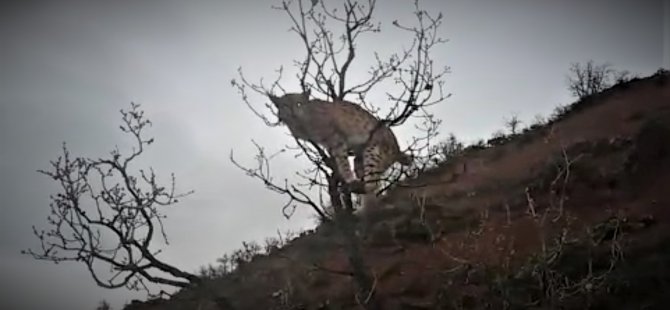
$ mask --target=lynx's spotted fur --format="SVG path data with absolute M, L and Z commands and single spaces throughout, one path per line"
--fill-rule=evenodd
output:
M 285 124 L 295 138 L 309 141 L 323 146 L 336 163 L 338 171 L 346 183 L 357 193 L 364 193 L 363 202 L 364 207 L 374 201 L 381 177 L 393 163 L 398 162 L 405 166 L 412 163 L 412 157 L 400 151 L 396 137 L 389 127 L 384 125 L 373 115 L 359 105 L 347 101 L 337 102 L 329 102 L 317 99 L 309 100 L 309 93 L 290 93 L 281 97 L 269 96 L 273 104 L 277 107 L 279 120 Z M 356 176 L 352 173 L 348 158 L 350 151 L 354 154 L 354 163 Z

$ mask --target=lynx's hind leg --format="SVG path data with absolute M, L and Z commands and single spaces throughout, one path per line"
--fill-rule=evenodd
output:
M 385 171 L 391 165 L 386 157 L 385 159 L 386 154 L 383 154 L 381 146 L 373 145 L 366 148 L 363 153 L 362 164 L 362 179 L 365 184 L 366 193 L 374 193 L 379 187 L 384 176 Z M 357 173 L 361 169 L 357 167 Z
M 367 210 L 374 209 L 378 203 L 378 192 L 386 166 L 379 145 L 371 145 L 364 149 L 363 152 L 359 152 L 354 160 L 356 173 L 363 183 L 364 188 L 361 203 L 361 210 Z

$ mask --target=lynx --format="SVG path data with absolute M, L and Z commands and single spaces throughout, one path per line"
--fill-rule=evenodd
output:
M 296 139 L 306 140 L 323 146 L 333 159 L 343 180 L 354 192 L 363 194 L 363 209 L 374 201 L 381 177 L 393 163 L 398 162 L 403 165 L 410 165 L 413 160 L 411 155 L 407 155 L 400 151 L 396 137 L 389 127 L 384 125 L 372 114 L 357 104 L 348 101 L 334 102 L 329 102 L 317 99 L 309 100 L 309 92 L 305 93 L 290 93 L 280 97 L 269 95 L 270 99 L 277 108 L 279 120 L 285 124 Z M 347 159 L 350 152 L 354 154 L 355 177 Z

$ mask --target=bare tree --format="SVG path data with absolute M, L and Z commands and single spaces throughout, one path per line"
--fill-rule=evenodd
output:
M 600 92 L 610 87 L 614 84 L 620 84 L 631 80 L 630 72 L 626 70 L 616 70 L 606 63 L 598 65 L 594 64 L 593 60 L 589 60 L 586 64 L 572 63 L 569 69 L 570 73 L 567 78 L 568 90 L 577 98 L 581 99 Z
M 58 263 L 68 261 L 84 263 L 98 286 L 111 289 L 125 287 L 132 290 L 143 290 L 151 295 L 151 290 L 147 284 L 152 283 L 182 288 L 193 286 L 202 283 L 201 278 L 167 263 L 157 257 L 161 252 L 154 244 L 160 239 L 169 244 L 163 223 L 165 216 L 161 210 L 177 203 L 179 199 L 193 192 L 175 193 L 175 178 L 173 173 L 167 186 L 159 183 L 153 169 L 133 171 L 132 166 L 136 160 L 155 139 L 145 137 L 144 130 L 151 125 L 138 104 L 131 103 L 129 111 L 121 110 L 122 120 L 121 130 L 133 138 L 134 145 L 128 154 L 123 154 L 117 147 L 105 158 L 72 157 L 64 142 L 62 149 L 63 154 L 51 163 L 51 170 L 37 170 L 59 184 L 60 192 L 51 196 L 50 213 L 47 219 L 47 229 L 39 229 L 33 226 L 33 232 L 40 242 L 41 248 L 22 251 L 36 259 Z
M 518 133 L 519 125 L 523 123 L 524 122 L 519 119 L 518 114 L 514 113 L 511 117 L 507 118 L 504 119 L 505 125 L 512 135 L 516 135 Z
M 570 71 L 571 76 L 568 76 L 568 88 L 573 95 L 581 99 L 602 91 L 610 86 L 609 77 L 612 72 L 609 64 L 594 65 L 594 61 L 590 60 L 585 64 L 575 63 L 571 64 Z
M 405 123 L 411 118 L 420 120 L 416 126 L 420 133 L 419 137 L 414 137 L 408 148 L 412 153 L 429 152 L 436 149 L 431 144 L 440 123 L 427 108 L 448 98 L 443 91 L 443 77 L 448 71 L 447 66 L 436 70 L 431 53 L 434 48 L 445 41 L 438 36 L 438 30 L 442 23 L 442 13 L 434 16 L 419 7 L 418 1 L 414 1 L 415 24 L 407 25 L 394 21 L 390 25 L 397 31 L 411 35 L 411 40 L 406 48 L 384 57 L 374 50 L 370 52 L 376 61 L 369 67 L 367 78 L 353 81 L 350 72 L 358 55 L 362 53 L 359 47 L 363 37 L 381 32 L 382 24 L 374 20 L 376 0 L 359 1 L 349 0 L 339 3 L 340 7 L 332 7 L 324 1 L 315 0 L 310 2 L 284 0 L 276 9 L 286 14 L 291 23 L 290 30 L 298 36 L 304 49 L 304 58 L 294 61 L 297 83 L 303 94 L 311 90 L 311 94 L 336 102 L 351 97 L 381 120 L 380 126 L 397 126 Z M 231 161 L 250 176 L 259 179 L 271 190 L 287 196 L 288 200 L 283 209 L 284 215 L 289 216 L 298 204 L 311 206 L 323 221 L 334 221 L 345 239 L 350 266 L 359 289 L 357 297 L 361 304 L 368 308 L 376 308 L 374 289 L 376 281 L 364 263 L 352 213 L 354 200 L 348 187 L 344 186 L 333 160 L 321 146 L 310 142 L 295 139 L 295 146 L 286 146 L 288 150 L 298 151 L 296 156 L 307 158 L 311 166 L 295 173 L 300 181 L 292 183 L 287 178 L 277 182 L 270 172 L 270 162 L 275 155 L 286 150 L 270 154 L 261 146 L 254 142 L 258 152 L 255 166 L 246 166 L 239 163 L 231 153 Z M 233 80 L 232 85 L 237 89 L 246 105 L 269 126 L 278 126 L 280 121 L 273 121 L 249 100 L 249 90 L 266 97 L 278 89 L 287 92 L 280 82 L 285 71 L 282 67 L 277 70 L 278 76 L 269 86 L 261 79 L 259 84 L 250 82 L 239 68 L 239 80 Z M 366 96 L 377 89 L 383 89 L 390 103 L 382 114 L 382 108 L 366 101 Z M 387 187 L 393 184 L 403 175 L 411 172 L 400 171 L 387 180 Z M 274 117 L 278 112 L 269 104 L 264 105 Z M 334 210 L 334 217 L 330 217 L 326 209 Z

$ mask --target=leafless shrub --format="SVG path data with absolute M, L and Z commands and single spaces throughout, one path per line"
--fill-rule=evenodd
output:
M 573 95 L 581 99 L 600 92 L 609 87 L 610 86 L 609 77 L 613 72 L 609 64 L 595 65 L 593 61 L 589 60 L 586 64 L 574 63 L 571 65 L 570 70 L 571 76 L 568 76 L 568 88 Z
M 446 162 L 457 157 L 461 155 L 465 147 L 463 142 L 458 140 L 456 136 L 452 133 L 445 139 L 432 147 L 430 153 L 429 159 L 436 165 L 443 162 Z
M 264 249 L 265 253 L 270 254 L 272 251 L 280 249 L 284 247 L 289 244 L 293 239 L 297 237 L 298 234 L 290 230 L 285 231 L 283 234 L 278 230 L 277 233 L 277 237 L 270 237 L 265 239 L 264 245 Z M 300 233 L 300 237 L 311 232 L 309 231 L 304 231 Z
M 550 114 L 549 122 L 555 122 L 563 118 L 572 110 L 572 106 L 568 105 L 559 105 L 554 108 L 554 109 L 551 115 Z
M 574 97 L 582 99 L 600 92 L 610 87 L 614 84 L 620 84 L 629 81 L 631 78 L 630 72 L 626 70 L 620 71 L 613 69 L 609 63 L 597 65 L 590 59 L 586 64 L 572 63 L 569 69 L 570 73 L 567 78 L 568 89 Z
M 547 120 L 545 117 L 540 114 L 538 114 L 534 116 L 533 120 L 528 128 L 531 130 L 534 130 L 546 125 L 548 121 Z
M 73 157 L 64 143 L 62 149 L 63 154 L 51 163 L 51 170 L 37 170 L 53 180 L 60 186 L 60 192 L 51 196 L 50 214 L 47 218 L 47 229 L 39 229 L 33 225 L 33 232 L 40 242 L 40 248 L 21 251 L 35 259 L 55 262 L 77 262 L 85 265 L 98 286 L 111 289 L 124 287 L 131 290 L 143 290 L 150 296 L 156 296 L 149 283 L 167 285 L 179 288 L 193 287 L 202 284 L 202 278 L 165 262 L 158 257 L 162 250 L 156 248 L 156 241 L 169 244 L 163 221 L 166 217 L 162 210 L 178 203 L 179 199 L 193 192 L 176 193 L 176 181 L 172 173 L 169 185 L 160 184 L 153 168 L 133 170 L 132 166 L 138 158 L 155 139 L 145 137 L 145 129 L 152 124 L 138 104 L 131 103 L 130 110 L 121 110 L 122 120 L 121 130 L 133 138 L 134 145 L 129 153 L 125 154 L 117 148 L 111 151 L 108 157 L 97 158 Z M 217 303 L 223 306 L 229 305 L 225 298 L 219 296 Z M 158 295 L 167 294 L 161 289 Z
M 516 135 L 518 132 L 519 127 L 523 122 L 519 119 L 518 114 L 514 114 L 508 118 L 504 118 L 505 126 L 509 131 L 511 135 Z
M 588 303 L 592 301 L 596 293 L 606 294 L 607 284 L 610 276 L 623 257 L 621 242 L 622 234 L 618 225 L 609 245 L 609 256 L 606 262 L 594 257 L 596 244 L 589 240 L 583 242 L 576 238 L 569 238 L 570 233 L 567 228 L 563 228 L 553 239 L 542 248 L 540 252 L 532 256 L 516 276 L 517 279 L 526 278 L 534 281 L 538 299 L 528 303 L 528 306 L 533 305 L 545 306 L 553 309 L 561 307 L 574 298 L 582 298 Z M 574 264 L 585 264 L 582 266 L 574 266 Z M 590 308 L 589 304 L 584 306 Z M 587 228 L 587 233 L 591 230 Z
M 486 143 L 489 145 L 494 146 L 501 145 L 507 142 L 510 138 L 509 136 L 505 134 L 502 130 L 498 130 L 492 134 L 492 136 Z
M 615 86 L 617 84 L 622 84 L 627 82 L 634 78 L 636 78 L 627 70 L 622 70 L 620 71 L 616 71 L 613 78 Z
M 39 230 L 34 226 L 34 232 L 42 244 L 40 249 L 23 251 L 36 259 L 56 262 L 72 261 L 85 264 L 98 285 L 107 288 L 127 287 L 131 289 L 146 289 L 145 280 L 156 283 L 185 287 L 198 282 L 198 277 L 161 261 L 157 256 L 161 251 L 153 248 L 153 243 L 158 236 L 168 243 L 162 220 L 166 217 L 162 213 L 163 208 L 176 204 L 179 199 L 191 193 L 175 193 L 175 179 L 173 174 L 169 187 L 159 184 L 154 169 L 141 169 L 136 173 L 131 170 L 131 164 L 155 140 L 143 136 L 143 130 L 151 124 L 137 104 L 132 104 L 129 111 L 121 110 L 123 122 L 121 130 L 133 137 L 135 144 L 130 154 L 124 156 L 118 148 L 110 152 L 110 157 L 94 159 L 81 157 L 72 158 L 67 147 L 63 143 L 63 155 L 51 162 L 52 170 L 37 170 L 58 183 L 62 192 L 51 196 L 51 214 L 48 218 L 48 230 Z M 95 268 L 100 264 L 107 265 L 111 268 L 106 272 Z M 159 274 L 168 273 L 168 277 Z
M 198 273 L 200 277 L 211 279 L 222 278 L 236 271 L 241 266 L 252 261 L 256 257 L 264 255 L 268 255 L 286 246 L 296 237 L 296 233 L 290 230 L 283 233 L 277 231 L 277 237 L 266 238 L 263 245 L 253 242 L 242 242 L 242 247 L 230 253 L 226 253 L 217 259 L 215 265 L 211 264 L 200 267 Z
M 569 157 L 566 147 L 561 147 L 561 162 L 557 166 L 556 175 L 549 185 L 548 202 L 544 205 L 540 205 L 537 200 L 533 198 L 530 190 L 526 187 L 526 195 L 529 214 L 537 226 L 540 240 L 540 251 L 532 257 L 516 277 L 523 277 L 527 276 L 534 280 L 542 294 L 541 299 L 531 303 L 535 305 L 548 306 L 552 308 L 558 307 L 569 298 L 577 295 L 588 296 L 594 293 L 604 285 L 606 279 L 622 256 L 619 229 L 615 228 L 615 236 L 612 240 L 610 262 L 607 268 L 596 269 L 590 251 L 585 262 L 586 273 L 566 274 L 564 257 L 568 248 L 573 249 L 580 244 L 585 244 L 576 236 L 572 236 L 577 232 L 571 232 L 569 223 L 571 219 L 566 213 L 565 204 L 568 199 L 567 190 L 573 164 L 581 158 L 582 154 Z M 561 226 L 557 234 L 551 234 L 552 228 L 561 219 L 565 224 Z M 587 247 L 593 247 L 597 245 L 589 238 L 586 242 Z M 586 235 L 591 235 L 591 231 L 587 228 Z

